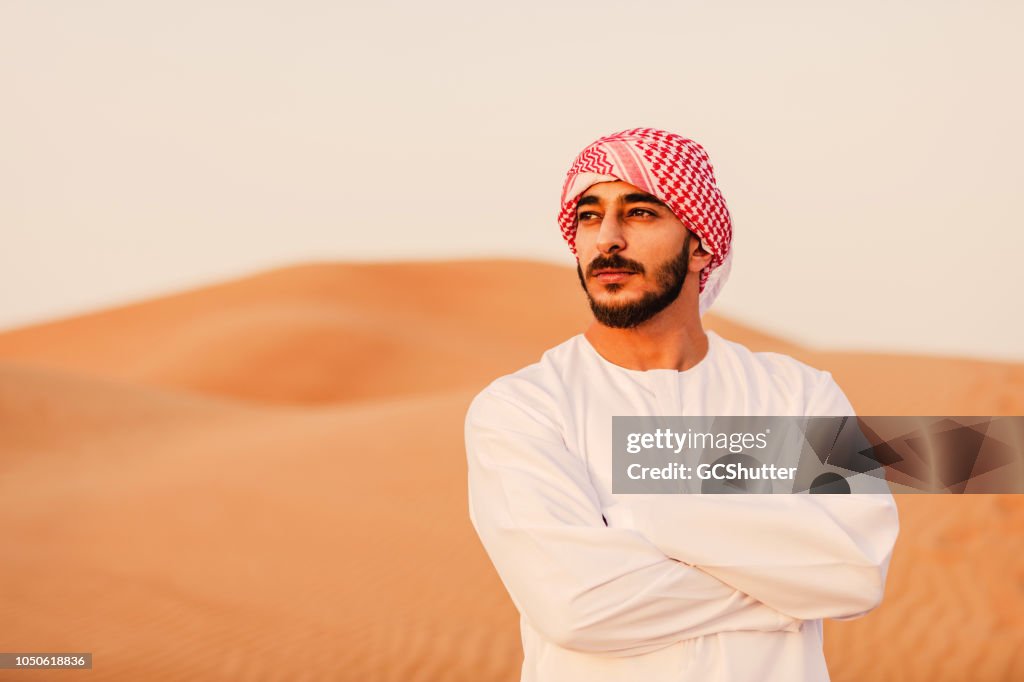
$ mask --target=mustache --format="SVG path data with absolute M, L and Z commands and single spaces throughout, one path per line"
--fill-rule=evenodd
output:
M 644 266 L 640 263 L 623 257 L 617 254 L 613 254 L 609 256 L 599 256 L 593 259 L 587 268 L 587 277 L 592 277 L 594 272 L 601 269 L 612 269 L 621 270 L 638 274 L 645 274 Z

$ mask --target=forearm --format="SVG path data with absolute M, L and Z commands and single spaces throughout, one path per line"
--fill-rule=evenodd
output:
M 881 600 L 887 567 L 898 528 L 895 506 L 890 494 L 871 495 L 761 495 L 723 496 L 705 495 L 647 496 L 630 504 L 629 519 L 618 521 L 636 529 L 668 556 L 699 567 L 720 580 L 783 613 L 802 620 L 850 616 L 870 610 Z
M 545 413 L 533 413 L 497 396 L 483 394 L 475 400 L 467 416 L 466 433 L 470 519 L 517 608 L 541 634 L 565 648 L 616 656 L 640 655 L 691 637 L 732 630 L 770 631 L 797 628 L 796 621 L 727 585 L 702 570 L 670 558 L 637 531 L 604 522 L 600 502 L 582 458 L 567 451 L 557 431 L 543 421 Z
M 480 535 L 516 605 L 538 631 L 561 647 L 611 656 L 630 656 L 651 652 L 682 640 L 721 632 L 743 630 L 764 631 L 797 630 L 800 622 L 737 590 L 699 568 L 670 559 L 637 534 L 623 529 L 562 529 L 556 548 L 540 554 L 535 535 L 531 531 L 506 529 L 497 534 L 484 528 Z

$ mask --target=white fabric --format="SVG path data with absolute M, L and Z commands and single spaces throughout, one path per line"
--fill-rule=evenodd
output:
M 522 682 L 828 681 L 822 646 L 822 618 L 853 618 L 874 608 L 881 600 L 889 558 L 899 528 L 895 505 L 889 491 L 843 495 L 612 495 L 611 437 L 612 415 L 853 415 L 853 409 L 830 375 L 782 354 L 757 353 L 708 331 L 710 352 L 688 371 L 624 369 L 602 358 L 582 334 L 548 351 L 539 362 L 493 382 L 474 399 L 466 418 L 470 518 L 519 612 L 524 654 Z
M 595 184 L 605 182 L 617 182 L 621 179 L 613 175 L 590 172 L 581 172 L 571 176 L 563 191 L 562 200 L 564 202 L 575 198 Z M 650 188 L 644 190 L 650 192 Z

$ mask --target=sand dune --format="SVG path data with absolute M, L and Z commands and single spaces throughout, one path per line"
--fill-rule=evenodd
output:
M 432 391 L 456 386 L 479 387 L 500 372 L 511 371 L 534 360 L 538 350 L 560 342 L 587 320 L 587 310 L 579 305 L 578 283 L 560 267 L 499 261 L 432 264 L 370 265 L 316 264 L 285 268 L 245 279 L 0 334 L 0 358 L 104 377 L 265 403 L 333 403 Z
M 93 651 L 93 672 L 0 671 L 0 679 L 194 680 L 517 680 L 520 661 L 517 616 L 466 518 L 462 417 L 472 395 L 495 376 L 518 368 L 580 329 L 589 317 L 571 270 L 509 261 L 371 265 L 317 264 L 276 270 L 241 280 L 0 334 L 0 640 L 4 651 Z M 985 496 L 900 496 L 902 531 L 883 608 L 861 620 L 827 624 L 826 647 L 834 680 L 1024 680 L 1024 498 Z M 817 352 L 709 315 L 708 326 L 755 349 L 784 351 L 833 372 L 863 414 L 1024 414 L 1024 366 L 973 360 Z

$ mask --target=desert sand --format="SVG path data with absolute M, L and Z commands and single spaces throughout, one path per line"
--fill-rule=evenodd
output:
M 511 260 L 409 264 L 308 264 L 2 333 L 0 352 L 0 650 L 93 652 L 93 671 L 0 671 L 0 680 L 202 680 L 517 681 L 521 659 L 517 616 L 467 517 L 463 415 L 473 395 L 494 378 L 533 362 L 547 349 L 583 329 L 590 316 L 572 270 Z M 863 619 L 826 625 L 826 652 L 833 680 L 1024 680 L 1024 496 L 900 495 L 901 529 L 883 606 Z M 709 313 L 705 325 L 754 349 L 784 352 L 832 372 L 860 414 L 1024 415 L 1024 365 L 955 358 L 824 352 L 792 343 Z

